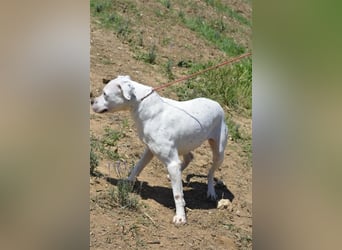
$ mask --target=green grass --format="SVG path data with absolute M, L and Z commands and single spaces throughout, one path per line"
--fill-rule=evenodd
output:
M 99 164 L 99 160 L 104 158 L 112 161 L 116 161 L 120 159 L 120 156 L 117 151 L 117 145 L 120 139 L 124 137 L 125 136 L 123 132 L 124 131 L 117 131 L 112 129 L 108 127 L 104 127 L 105 132 L 103 136 L 99 138 L 95 136 L 92 133 L 90 136 L 90 172 L 92 175 L 96 174 L 96 168 Z M 123 124 L 124 128 L 125 124 Z
M 136 54 L 134 58 L 138 60 L 141 60 L 145 62 L 150 64 L 154 64 L 156 63 L 157 55 L 156 51 L 157 49 L 155 45 L 151 46 L 148 52 L 144 52 Z
M 230 109 L 249 117 L 251 116 L 252 102 L 252 66 L 251 59 L 245 59 L 240 62 L 207 72 L 194 79 L 188 80 L 186 84 L 181 84 L 174 87 L 175 90 L 180 100 L 186 100 L 198 97 L 205 97 L 213 99 L 219 102 L 221 105 L 226 106 Z M 207 64 L 192 64 L 190 73 L 196 72 L 204 69 L 215 64 L 212 62 Z
M 134 2 L 128 1 L 117 2 L 108 0 L 90 0 L 91 14 L 96 17 L 96 18 L 102 26 L 113 31 L 121 38 L 130 44 L 135 52 L 135 59 L 143 61 L 150 64 L 156 64 L 157 53 L 156 55 L 157 47 L 154 45 L 147 49 L 143 49 L 142 35 L 134 35 L 133 31 L 137 29 L 137 21 L 139 18 L 139 12 Z M 227 26 L 222 17 L 214 20 L 207 20 L 199 16 L 188 16 L 182 11 L 171 11 L 167 18 L 172 18 L 181 21 L 185 26 L 199 34 L 203 38 L 211 43 L 219 49 L 223 51 L 228 55 L 233 56 L 239 55 L 245 52 L 245 48 L 234 41 L 229 35 L 231 28 Z M 218 0 L 206 0 L 207 4 L 214 7 L 218 11 L 228 12 L 237 19 L 244 20 L 243 17 Z M 167 0 L 158 0 L 166 9 L 171 9 L 171 1 Z M 113 62 L 104 59 L 103 64 L 110 64 Z M 194 8 L 199 6 L 194 2 Z M 168 43 L 164 39 L 162 43 Z M 137 17 L 132 19 L 132 15 Z M 247 21 L 241 21 L 245 23 Z
M 178 19 L 188 28 L 194 31 L 228 55 L 233 56 L 239 55 L 245 52 L 245 48 L 237 43 L 229 36 L 230 32 L 235 32 L 224 20 L 222 16 L 216 19 L 208 20 L 203 17 L 198 15 L 194 16 L 187 16 L 183 10 L 177 12 Z M 224 4 L 223 4 L 218 0 L 206 0 L 207 4 L 214 7 L 217 12 L 222 12 L 227 14 L 238 20 L 244 24 L 250 26 L 250 22 L 242 16 L 237 13 Z M 196 9 L 200 7 L 195 3 L 193 3 L 193 8 Z
M 127 38 L 127 37 L 132 31 L 130 27 L 130 22 L 126 19 L 119 15 L 114 7 L 114 5 L 112 1 L 108 0 L 90 0 L 90 8 L 92 15 L 96 16 L 100 22 L 100 24 L 106 28 L 111 29 L 115 31 L 119 37 Z
M 117 187 L 113 187 L 109 189 L 109 194 L 110 200 L 113 206 L 118 207 L 125 209 L 136 210 L 139 208 L 139 201 L 136 195 L 133 193 L 134 189 L 134 184 L 128 181 L 124 180 L 119 180 L 117 184 Z
M 117 183 L 116 187 L 109 189 L 109 193 L 110 203 L 114 206 L 119 207 L 124 209 L 137 210 L 139 209 L 139 200 L 136 194 L 135 195 L 134 184 L 136 183 L 126 180 L 126 178 L 131 170 L 129 166 L 126 162 L 121 163 L 116 168 L 119 179 L 120 178 Z
M 247 156 L 248 160 L 246 163 L 246 165 L 252 167 L 252 161 L 251 163 L 252 155 L 252 138 L 250 137 L 248 137 L 243 145 L 242 144 L 244 154 Z
M 228 120 L 226 121 L 229 131 L 230 137 L 231 137 L 233 141 L 238 142 L 244 139 L 242 135 L 240 130 L 240 126 L 234 122 L 230 119 L 226 119 Z
M 123 132 L 114 130 L 109 127 L 105 127 L 104 129 L 105 133 L 102 138 L 102 142 L 105 146 L 109 146 L 111 147 L 116 146 L 118 141 L 123 137 Z
M 173 61 L 169 59 L 168 59 L 167 63 L 165 65 L 165 73 L 167 76 L 169 80 L 174 80 L 175 78 L 175 77 L 172 71 L 173 63 Z
M 101 56 L 103 57 L 99 57 L 100 61 L 105 65 L 108 65 L 113 64 L 113 63 L 110 58 L 109 58 L 105 56 Z
M 251 26 L 251 22 L 247 19 L 241 15 L 230 8 L 229 6 L 222 3 L 221 0 L 205 0 L 206 3 L 210 6 L 214 8 L 218 12 L 224 13 L 238 21 L 242 24 L 249 26 Z
M 104 133 L 101 137 L 97 137 L 91 133 L 90 136 L 90 173 L 93 175 L 97 175 L 96 168 L 99 165 L 99 161 L 105 159 L 112 161 L 116 161 L 121 159 L 121 158 L 118 152 L 118 144 L 121 138 L 125 137 L 125 129 L 129 129 L 129 123 L 127 119 L 124 119 L 121 126 L 119 130 L 115 130 L 109 127 L 108 126 L 104 127 Z
M 171 7 L 171 0 L 161 0 L 160 2 L 168 9 L 172 8 Z
M 99 164 L 99 157 L 97 152 L 99 148 L 98 142 L 95 136 L 94 135 L 90 135 L 90 173 L 91 175 L 95 175 L 96 173 L 96 168 Z
M 98 156 L 97 155 L 91 147 L 90 154 L 90 173 L 91 175 L 95 175 L 96 168 L 99 164 Z
M 209 26 L 213 28 L 217 31 L 221 33 L 227 30 L 228 28 L 227 24 L 224 22 L 222 18 L 221 19 L 217 19 L 213 20 L 209 23 Z
M 241 228 L 234 224 L 230 222 L 222 222 L 221 226 L 225 229 L 227 230 L 227 234 L 233 236 L 237 241 L 238 249 L 251 249 L 252 243 L 252 236 L 246 234 L 246 232 Z
M 213 44 L 228 55 L 234 56 L 239 55 L 245 52 L 245 48 L 235 43 L 232 38 L 225 36 L 222 32 L 225 28 L 224 24 L 220 21 L 208 23 L 205 19 L 201 17 L 187 18 L 183 16 L 181 19 L 184 24 L 190 29 L 196 32 Z M 221 25 L 216 26 L 220 23 Z
M 228 127 L 229 132 L 229 136 L 233 142 L 234 142 L 240 145 L 241 149 L 241 150 L 239 154 L 244 159 L 240 162 L 243 166 L 252 167 L 252 161 L 251 163 L 252 153 L 252 139 L 251 135 L 241 128 L 240 125 L 233 121 L 231 117 L 227 117 L 226 119 L 226 123 Z

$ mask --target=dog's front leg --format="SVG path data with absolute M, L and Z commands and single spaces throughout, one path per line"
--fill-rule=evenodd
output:
M 179 161 L 173 161 L 167 165 L 167 167 L 171 181 L 173 194 L 176 208 L 176 214 L 173 218 L 173 222 L 177 225 L 186 223 L 185 208 L 184 210 L 185 205 L 182 182 L 181 173 L 181 165 Z
M 153 157 L 153 153 L 148 149 L 150 148 L 146 148 L 142 156 L 142 157 L 136 165 L 132 170 L 128 178 L 129 181 L 135 181 L 135 179 L 140 173 L 146 165 L 150 162 Z

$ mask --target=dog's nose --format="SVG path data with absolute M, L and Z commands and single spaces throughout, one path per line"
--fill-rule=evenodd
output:
M 91 105 L 95 104 L 94 103 L 94 99 L 91 99 Z

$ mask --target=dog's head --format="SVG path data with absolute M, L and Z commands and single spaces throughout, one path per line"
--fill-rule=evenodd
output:
M 130 106 L 136 97 L 135 96 L 135 90 L 131 80 L 129 76 L 118 76 L 118 77 L 108 82 L 104 88 L 101 95 L 91 100 L 92 108 L 94 112 L 101 113 L 109 111 L 113 111 L 126 110 L 130 108 Z

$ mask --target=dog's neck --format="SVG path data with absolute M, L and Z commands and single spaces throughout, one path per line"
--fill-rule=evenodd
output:
M 160 106 L 161 98 L 153 89 L 150 89 L 149 92 L 140 99 L 137 98 L 137 100 L 134 106 L 133 108 L 132 106 L 131 112 L 135 121 L 140 120 L 140 121 L 144 121 L 148 119 L 157 112 L 161 111 L 160 110 Z
M 141 98 L 140 101 L 141 102 L 146 98 L 150 96 L 150 95 L 154 93 L 155 90 L 154 89 L 150 89 L 152 90 L 146 95 Z
M 152 87 L 144 85 L 134 81 L 130 81 L 134 84 L 134 95 L 135 97 L 137 102 L 141 102 L 151 94 L 152 94 L 154 90 L 153 89 Z
M 158 94 L 157 92 L 152 89 L 151 88 L 143 100 L 137 101 L 135 106 L 131 108 L 131 114 L 134 121 L 136 125 L 138 131 L 139 137 L 142 137 L 142 134 L 144 130 L 145 125 L 152 119 L 156 116 L 161 113 L 163 104 L 162 99 Z

